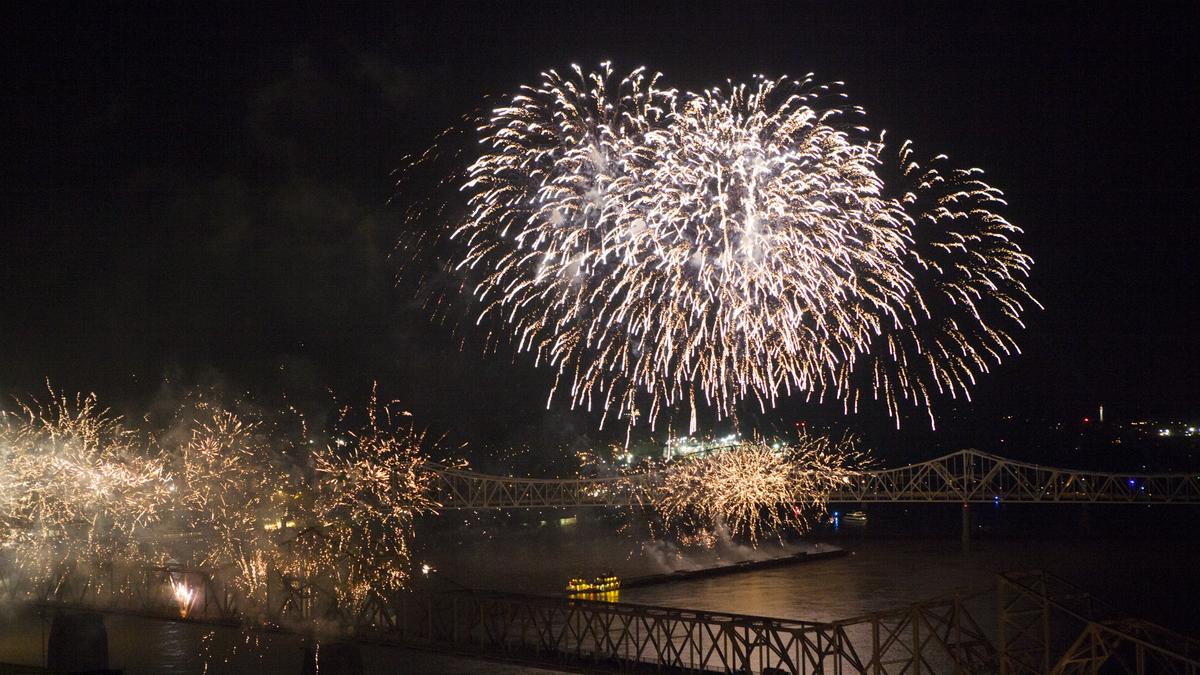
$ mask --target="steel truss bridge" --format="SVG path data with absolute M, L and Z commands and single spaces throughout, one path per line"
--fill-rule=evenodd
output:
M 933 459 L 897 468 L 863 471 L 852 475 L 845 486 L 829 495 L 830 502 L 992 503 L 998 500 L 1008 503 L 1200 504 L 1200 474 L 1169 473 L 1155 474 L 1106 473 L 1040 466 L 973 450 L 964 450 Z M 547 479 L 496 476 L 429 463 L 425 467 L 432 473 L 433 498 L 445 509 L 550 508 L 631 506 L 637 502 L 638 488 L 654 482 L 659 476 L 649 473 L 603 478 Z
M 103 627 L 103 614 L 120 613 L 153 619 L 294 633 L 314 637 L 314 628 L 336 618 L 340 629 L 321 651 L 343 654 L 361 642 L 418 648 L 589 672 L 738 673 L 765 675 L 1069 674 L 1104 673 L 1200 675 L 1200 641 L 1121 615 L 1079 589 L 1042 572 L 1002 573 L 992 586 L 839 621 L 812 622 L 624 603 L 468 590 L 405 592 L 367 602 L 352 610 L 339 609 L 317 588 L 272 574 L 268 614 L 248 617 L 239 606 L 239 594 L 226 587 L 219 571 L 167 567 L 95 570 L 84 577 L 65 572 L 50 584 L 30 584 L 0 566 L 0 596 L 37 605 L 59 621 L 66 615 L 74 627 L 87 618 Z M 49 654 L 69 653 L 72 644 L 56 644 L 52 627 Z M 183 582 L 193 591 L 184 605 L 174 589 Z M 362 672 L 322 663 L 322 672 Z

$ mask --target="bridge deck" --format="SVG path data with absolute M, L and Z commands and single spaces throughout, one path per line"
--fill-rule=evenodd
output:
M 964 450 L 920 463 L 891 469 L 864 471 L 854 474 L 843 488 L 828 495 L 831 502 L 896 502 L 991 503 L 998 500 L 1013 503 L 1200 504 L 1200 473 L 1125 474 L 1088 471 L 1043 466 L 1013 460 L 973 450 Z M 429 464 L 435 500 L 445 509 L 542 508 L 598 506 L 632 506 L 636 501 L 636 488 L 656 480 L 657 474 L 647 473 L 605 478 L 543 479 L 497 476 Z

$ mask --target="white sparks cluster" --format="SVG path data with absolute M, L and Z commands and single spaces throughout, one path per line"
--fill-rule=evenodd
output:
M 794 444 L 779 448 L 760 441 L 749 442 L 694 459 L 687 459 L 665 466 L 660 479 L 644 487 L 642 503 L 658 514 L 668 530 L 678 534 L 682 540 L 697 538 L 697 534 L 726 529 L 732 536 L 743 536 L 755 545 L 763 534 L 772 533 L 781 537 L 785 531 L 805 532 L 825 512 L 829 494 L 847 484 L 862 467 L 865 456 L 854 449 L 854 444 L 847 439 L 834 443 L 824 436 L 804 435 Z
M 835 398 L 856 409 L 863 393 L 882 400 L 897 420 L 902 400 L 928 410 L 935 394 L 963 395 L 976 375 L 1017 348 L 1006 330 L 1017 325 L 1029 297 L 1023 282 L 1032 262 L 1011 238 L 1019 230 L 996 213 L 1001 193 L 980 180 L 978 172 L 918 166 L 907 143 L 890 162 L 882 138 L 861 125 L 862 109 L 845 105 L 836 86 L 767 78 L 698 93 L 679 93 L 640 69 L 617 81 L 606 63 L 600 72 L 544 73 L 539 85 L 524 87 L 479 125 L 479 151 L 463 174 L 460 187 L 469 200 L 467 214 L 445 228 L 456 271 L 482 306 L 478 319 L 495 318 L 518 347 L 558 372 L 555 388 L 568 387 L 571 403 L 653 422 L 664 409 L 687 405 L 695 430 L 697 408 L 708 407 L 723 417 L 745 398 L 769 407 L 785 394 Z
M 330 445 L 314 455 L 317 487 L 313 507 L 315 522 L 326 524 L 323 531 L 336 533 L 326 538 L 332 571 L 338 576 L 333 588 L 339 595 L 338 608 L 359 611 L 364 601 L 404 587 L 408 578 L 409 545 L 415 518 L 436 508 L 425 487 L 430 475 L 421 470 L 425 460 L 419 449 L 423 436 L 410 432 L 396 433 L 388 408 L 379 409 L 373 398 L 369 411 L 369 423 L 361 429 L 348 431 L 347 448 L 335 451 Z M 382 425 L 379 416 L 382 412 L 388 418 Z
M 349 627 L 370 602 L 379 602 L 407 583 L 413 520 L 435 507 L 427 493 L 420 434 L 392 426 L 388 409 L 371 401 L 365 425 L 349 427 L 346 414 L 326 444 L 306 437 L 284 438 L 267 433 L 264 424 L 202 399 L 188 402 L 169 429 L 160 433 L 137 432 L 99 406 L 94 396 L 70 398 L 52 395 L 50 403 L 22 405 L 16 413 L 0 414 L 0 564 L 17 568 L 37 593 L 72 575 L 100 573 L 114 565 L 172 570 L 171 590 L 185 618 L 196 596 L 182 575 L 189 571 L 222 571 L 222 580 L 238 592 L 239 608 L 250 623 L 281 613 L 268 596 L 269 574 L 306 597 L 326 600 L 293 611 L 313 620 L 339 616 Z
M 22 405 L 17 413 L 0 413 L 0 551 L 7 551 L 27 576 L 51 584 L 70 564 L 140 556 L 140 544 L 171 501 L 171 483 L 164 459 L 155 453 L 141 452 L 134 435 L 97 403 L 95 396 L 52 396 L 48 402 Z

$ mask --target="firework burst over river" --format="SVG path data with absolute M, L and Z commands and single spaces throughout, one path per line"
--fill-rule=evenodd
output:
M 1013 336 L 1033 298 L 1024 284 L 1033 261 L 1014 240 L 1022 231 L 1003 217 L 1003 193 L 983 181 L 980 170 L 955 168 L 944 155 L 919 163 L 909 142 L 891 150 L 835 83 L 763 77 L 695 93 L 666 88 L 643 68 L 618 79 L 607 63 L 598 72 L 543 73 L 539 83 L 524 87 L 483 116 L 449 134 L 405 169 L 402 179 L 437 166 L 447 199 L 411 200 L 410 218 L 436 233 L 418 247 L 437 248 L 458 290 L 475 304 L 474 319 L 557 373 L 550 398 L 562 390 L 573 405 L 652 423 L 667 409 L 687 407 L 693 431 L 700 408 L 727 417 L 746 399 L 765 409 L 784 396 L 839 400 L 848 413 L 877 400 L 898 423 L 905 405 L 929 413 L 937 396 L 964 397 L 977 377 L 1018 349 Z

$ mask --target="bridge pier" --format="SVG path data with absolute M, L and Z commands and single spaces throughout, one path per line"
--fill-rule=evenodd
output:
M 46 666 L 51 671 L 68 673 L 83 672 L 100 672 L 108 670 L 108 640 L 103 615 L 97 613 L 56 611 L 52 619 L 47 643 Z
M 305 647 L 304 656 L 301 668 L 301 675 L 363 675 L 364 671 L 361 653 L 358 646 L 352 643 L 342 642 L 331 642 L 323 644 L 316 644 L 310 643 Z
M 970 504 L 967 502 L 963 502 L 960 509 L 961 515 L 961 541 L 962 551 L 964 554 L 969 552 L 970 548 L 971 522 L 971 517 Z

